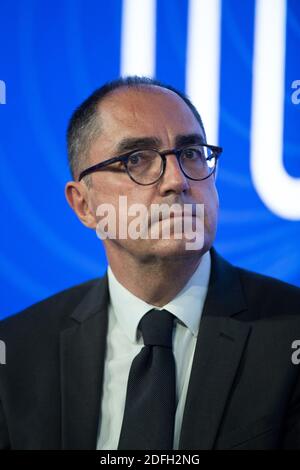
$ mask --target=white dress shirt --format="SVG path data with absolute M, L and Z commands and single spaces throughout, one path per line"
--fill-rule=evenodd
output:
M 98 430 L 97 445 L 98 450 L 112 450 L 117 449 L 122 423 L 126 396 L 128 376 L 132 361 L 144 345 L 141 333 L 137 328 L 142 317 L 152 308 L 159 308 L 145 302 L 134 295 L 118 282 L 109 265 L 108 270 L 108 283 L 110 295 L 110 301 L 108 309 L 108 329 L 106 354 L 104 367 L 103 390 L 101 408 L 101 422 Z M 197 269 L 183 289 L 178 293 L 174 299 L 159 309 L 165 309 L 172 313 L 175 317 L 173 333 L 173 349 L 176 367 L 176 410 L 173 448 L 178 449 L 181 426 L 189 380 L 200 321 L 209 281 L 211 260 L 209 250 L 202 257 Z

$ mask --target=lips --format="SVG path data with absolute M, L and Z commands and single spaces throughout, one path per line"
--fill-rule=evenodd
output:
M 194 206 L 192 206 L 192 210 L 190 212 L 190 208 L 189 210 L 183 210 L 179 212 L 173 211 L 170 213 L 168 213 L 166 218 L 170 218 L 181 217 L 191 216 L 195 217 L 197 215 L 196 212 L 196 207 Z M 163 214 L 160 214 L 160 218 L 162 216 Z
M 196 214 L 184 213 L 172 213 L 166 216 L 163 216 L 163 214 L 160 214 L 159 217 L 159 221 L 174 219 L 179 218 L 183 220 L 185 218 L 190 217 L 195 218 L 196 216 Z
M 175 206 L 173 211 L 172 209 L 172 205 L 168 205 L 166 208 L 162 208 L 156 211 L 155 208 L 153 214 L 151 209 L 148 213 L 148 226 L 149 226 L 156 222 L 161 222 L 164 220 L 177 219 L 181 219 L 182 221 L 186 218 L 194 218 L 199 217 L 199 213 L 197 213 L 197 204 L 193 203 L 185 203 L 183 207 L 180 203 L 180 208 L 175 208 Z

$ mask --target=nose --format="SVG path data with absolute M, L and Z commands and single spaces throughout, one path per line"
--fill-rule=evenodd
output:
M 181 170 L 178 160 L 175 154 L 170 153 L 166 157 L 166 166 L 165 171 L 161 179 L 160 187 L 160 191 L 163 195 L 170 192 L 174 192 L 178 194 L 185 191 L 189 188 L 189 184 L 188 180 Z

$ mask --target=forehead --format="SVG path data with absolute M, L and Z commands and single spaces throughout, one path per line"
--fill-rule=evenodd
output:
M 120 140 L 127 137 L 136 137 L 155 136 L 163 141 L 175 139 L 176 135 L 184 134 L 197 133 L 203 135 L 201 127 L 193 113 L 186 103 L 175 93 L 170 90 L 165 89 L 155 86 L 140 86 L 139 89 L 122 87 L 114 91 L 104 98 L 100 106 L 99 112 L 101 129 L 99 138 L 103 145 L 110 147 Z

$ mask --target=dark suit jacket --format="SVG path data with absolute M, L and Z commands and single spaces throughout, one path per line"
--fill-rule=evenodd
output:
M 212 268 L 208 293 L 200 325 L 189 384 L 180 438 L 179 449 L 247 449 L 300 448 L 300 367 L 292 363 L 292 342 L 300 337 L 300 289 L 276 280 L 232 266 L 212 249 Z M 0 323 L 0 339 L 6 341 L 6 365 L 0 365 L 0 448 L 27 449 L 95 449 L 98 423 L 101 410 L 102 385 L 106 345 L 108 296 L 107 277 L 105 276 L 61 292 Z

